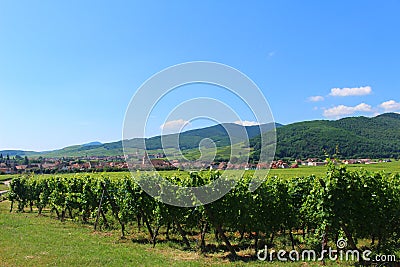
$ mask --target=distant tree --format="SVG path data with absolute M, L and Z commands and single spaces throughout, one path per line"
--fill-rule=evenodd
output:
M 29 165 L 29 160 L 27 156 L 25 156 L 24 161 L 24 165 Z
M 10 158 L 8 154 L 7 153 L 6 160 L 9 161 L 10 159 Z

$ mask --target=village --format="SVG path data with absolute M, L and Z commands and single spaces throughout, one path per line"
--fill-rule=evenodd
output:
M 185 169 L 191 168 L 201 170 L 223 170 L 227 169 L 234 170 L 238 170 L 275 169 L 298 168 L 302 166 L 314 167 L 327 165 L 327 161 L 322 161 L 317 158 L 309 158 L 305 160 L 298 159 L 292 162 L 281 160 L 277 160 L 270 163 L 241 163 L 225 161 L 215 162 L 210 163 L 204 162 L 195 162 L 174 160 L 168 160 L 165 154 L 160 153 L 150 154 L 145 153 L 143 156 L 134 155 L 120 156 L 102 156 L 55 158 L 44 158 L 42 157 L 29 159 L 28 157 L 22 157 L 18 156 L 12 157 L 0 155 L 0 174 L 14 174 L 30 172 L 41 174 L 62 173 L 89 172 L 129 171 L 129 169 L 146 170 L 162 170 Z M 344 159 L 339 162 L 343 164 L 374 164 L 380 162 L 390 162 L 390 160 L 384 160 L 376 161 L 369 159 Z

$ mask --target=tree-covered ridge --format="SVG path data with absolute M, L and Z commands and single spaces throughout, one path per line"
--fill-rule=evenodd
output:
M 336 153 L 338 148 L 339 157 L 352 158 L 385 158 L 392 157 L 396 158 L 400 156 L 400 114 L 394 113 L 387 113 L 372 118 L 362 117 L 350 117 L 334 121 L 322 120 L 310 121 L 295 123 L 277 128 L 277 142 L 276 157 L 279 158 L 324 158 L 326 154 L 332 155 Z M 260 136 L 252 139 L 250 143 L 254 150 L 254 155 L 260 152 Z

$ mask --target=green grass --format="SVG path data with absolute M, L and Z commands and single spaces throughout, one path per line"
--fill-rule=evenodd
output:
M 319 166 L 315 167 L 311 166 L 300 166 L 299 168 L 289 169 L 271 169 L 268 175 L 271 176 L 277 176 L 281 178 L 289 178 L 314 175 L 317 177 L 321 177 L 325 175 L 327 171 L 327 166 Z M 378 171 L 383 171 L 391 173 L 400 173 L 400 161 L 395 161 L 391 162 L 385 162 L 374 164 L 354 164 L 346 165 L 349 170 L 353 170 L 364 169 L 371 172 Z
M 283 266 L 287 267 L 302 266 L 320 266 L 320 262 L 308 263 L 296 262 L 292 263 L 266 262 L 254 260 L 244 260 L 230 261 L 224 251 L 203 255 L 195 251 L 183 251 L 177 243 L 160 243 L 154 248 L 143 238 L 144 242 L 134 242 L 131 236 L 121 241 L 118 231 L 102 232 L 94 232 L 92 226 L 85 225 L 75 222 L 67 221 L 63 223 L 51 217 L 49 213 L 39 216 L 35 213 L 9 213 L 10 201 L 0 202 L 0 266 L 121 266 L 210 266 L 214 265 L 233 266 Z M 349 266 L 349 263 L 342 263 L 328 262 L 328 266 Z
M 7 190 L 10 188 L 6 185 L 2 183 L 0 183 L 0 191 Z
M 45 216 L 38 216 L 33 213 L 8 213 L 9 202 L 1 202 L 0 207 L 0 228 L 1 232 L 0 247 L 0 266 L 42 266 L 46 265 L 69 266 L 122 266 L 126 265 L 133 266 L 171 265 L 184 266 L 188 264 L 195 266 L 200 266 L 205 262 L 198 259 L 199 255 L 192 252 L 185 252 L 170 248 L 163 251 L 163 244 L 152 250 L 150 245 L 133 243 L 129 240 L 120 240 L 117 234 L 109 233 L 94 232 L 91 227 L 71 222 L 62 223 L 56 219 Z M 181 261 L 176 260 L 171 256 L 176 254 Z M 205 263 L 212 262 L 206 259 Z
M 0 175 L 0 182 L 3 181 L 11 180 L 12 178 L 16 176 L 17 175 L 11 174 L 6 174 L 4 175 Z
M 348 165 L 349 170 L 360 169 L 358 168 L 363 168 L 369 171 L 383 171 L 391 173 L 399 173 L 400 171 L 400 161 L 393 161 L 391 162 L 385 162 L 374 164 L 364 165 L 360 164 L 356 164 Z

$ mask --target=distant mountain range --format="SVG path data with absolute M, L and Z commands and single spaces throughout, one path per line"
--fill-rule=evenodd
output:
M 311 157 L 322 158 L 327 154 L 332 155 L 338 152 L 342 157 L 351 158 L 377 158 L 400 157 L 400 114 L 394 113 L 386 113 L 372 118 L 362 117 L 351 117 L 333 121 L 325 120 L 319 120 L 300 122 L 287 125 L 276 124 L 277 141 L 276 158 L 307 158 Z M 259 126 L 243 126 L 231 123 L 225 123 L 209 127 L 186 131 L 179 134 L 173 134 L 148 138 L 135 138 L 124 142 L 130 153 L 144 148 L 144 141 L 147 149 L 158 153 L 162 149 L 161 140 L 165 149 L 176 149 L 178 145 L 184 152 L 188 152 L 198 150 L 199 144 L 204 138 L 211 138 L 219 149 L 228 147 L 232 144 L 238 144 L 247 139 L 246 133 L 250 139 L 250 145 L 256 158 L 260 151 L 261 143 L 261 134 L 267 135 L 273 127 L 272 123 Z M 16 156 L 70 157 L 87 156 L 110 156 L 123 155 L 122 141 L 103 144 L 99 142 L 93 142 L 81 145 L 71 146 L 57 150 L 41 152 L 13 150 L 0 151 L 2 155 Z M 179 140 L 179 144 L 175 140 Z

